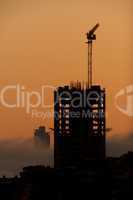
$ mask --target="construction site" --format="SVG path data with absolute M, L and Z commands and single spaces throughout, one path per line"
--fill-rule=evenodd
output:
M 95 32 L 99 26 L 97 23 L 96 26 L 87 33 L 88 57 L 88 78 L 87 83 L 82 84 L 80 81 L 72 82 L 68 85 L 58 87 L 54 92 L 54 129 L 50 128 L 54 133 L 54 167 L 38 165 L 36 166 L 28 166 L 23 168 L 19 175 L 12 178 L 0 177 L 0 195 L 1 199 L 16 200 L 20 200 L 25 199 L 29 200 L 48 199 L 62 200 L 85 199 L 96 200 L 100 198 L 104 200 L 122 200 L 129 199 L 133 194 L 132 186 L 133 182 L 133 152 L 129 152 L 117 158 L 115 157 L 110 157 L 106 156 L 106 151 L 105 147 L 106 139 L 106 134 L 109 130 L 106 126 L 106 93 L 104 88 L 99 85 L 93 84 L 92 48 L 93 42 L 96 38 Z M 36 142 L 44 141 L 45 136 L 49 142 L 49 139 L 45 127 L 41 126 L 36 129 L 34 134 Z
M 54 114 L 55 112 L 54 121 L 54 164 L 55 168 L 69 167 L 73 166 L 77 166 L 86 161 L 91 160 L 104 160 L 106 156 L 105 151 L 105 141 L 106 137 L 105 133 L 106 131 L 105 112 L 106 108 L 105 101 L 105 90 L 99 85 L 93 85 L 93 69 L 92 54 L 93 42 L 96 38 L 95 32 L 99 26 L 97 23 L 87 34 L 88 56 L 88 78 L 87 83 L 82 84 L 78 81 L 75 83 L 73 82 L 69 85 L 57 88 L 57 89 L 54 93 Z

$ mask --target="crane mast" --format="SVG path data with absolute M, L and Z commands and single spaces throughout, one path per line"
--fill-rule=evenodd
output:
M 92 48 L 93 40 L 96 40 L 96 37 L 95 32 L 100 25 L 99 24 L 98 22 L 87 34 L 87 38 L 88 42 L 87 40 L 88 48 L 88 87 L 90 88 L 92 85 Z

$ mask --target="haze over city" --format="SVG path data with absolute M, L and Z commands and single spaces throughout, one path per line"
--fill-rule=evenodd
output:
M 120 108 L 126 109 L 127 103 L 126 87 L 133 85 L 132 70 L 133 61 L 132 57 L 133 41 L 132 36 L 133 32 L 132 21 L 132 16 L 133 2 L 130 0 L 118 0 L 114 2 L 107 0 L 98 1 L 84 0 L 63 1 L 59 0 L 55 1 L 51 0 L 47 1 L 39 0 L 40 1 L 32 0 L 5 0 L 0 2 L 0 22 L 1 26 L 0 37 L 0 67 L 1 71 L 0 76 L 0 92 L 4 87 L 19 85 L 25 87 L 25 91 L 30 92 L 35 91 L 41 93 L 42 86 L 46 86 L 55 87 L 60 85 L 69 84 L 72 80 L 87 81 L 87 56 L 86 33 L 95 23 L 99 22 L 100 26 L 97 32 L 97 39 L 94 43 L 94 48 L 93 61 L 94 65 L 93 70 L 93 79 L 95 84 L 99 84 L 106 89 L 107 101 L 107 127 L 111 127 L 112 131 L 108 132 L 107 135 L 109 145 L 108 150 L 110 155 L 116 155 L 132 149 L 133 117 L 120 111 L 115 104 L 115 98 L 119 91 L 123 90 L 126 93 L 118 98 L 117 102 Z M 48 128 L 53 127 L 53 118 L 46 117 L 45 119 L 41 117 L 32 116 L 32 112 L 26 113 L 25 107 L 11 108 L 4 107 L 1 102 L 0 122 L 1 120 L 0 133 L 1 146 L 5 146 L 5 142 L 11 142 L 11 146 L 10 151 L 14 151 L 14 148 L 19 148 L 17 144 L 20 141 L 26 140 L 26 144 L 33 136 L 33 132 L 35 128 L 41 125 L 46 125 Z M 11 90 L 6 96 L 7 102 L 14 103 L 16 99 L 16 90 Z M 46 104 L 52 104 L 53 100 L 53 90 L 48 89 L 45 96 Z M 0 164 L 4 159 L 8 161 L 9 156 L 7 148 L 5 155 L 5 150 L 3 150 L 5 157 L 0 156 Z M 37 112 L 53 111 L 50 109 L 45 109 L 40 106 L 36 108 Z M 12 156 L 17 160 L 17 155 Z M 37 101 L 33 97 L 32 102 Z M 117 144 L 121 146 L 117 150 Z M 30 157 L 26 160 L 29 161 Z

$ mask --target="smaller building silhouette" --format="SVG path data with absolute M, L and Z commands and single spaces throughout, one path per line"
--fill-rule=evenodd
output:
M 35 129 L 34 136 L 35 143 L 38 145 L 42 145 L 49 146 L 50 144 L 50 138 L 49 134 L 46 130 L 46 127 L 44 126 L 40 126 L 39 128 Z

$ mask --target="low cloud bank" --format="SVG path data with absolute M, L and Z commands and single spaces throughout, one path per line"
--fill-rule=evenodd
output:
M 129 133 L 124 135 L 128 135 L 123 137 L 119 136 L 115 136 L 111 138 L 111 139 L 107 141 L 106 147 L 107 155 L 110 156 L 114 156 L 116 157 L 128 152 L 129 151 L 133 151 L 133 133 Z
M 31 165 L 42 165 L 49 166 L 49 165 L 53 166 L 53 152 L 47 144 L 42 146 L 43 145 L 36 145 L 34 139 L 13 139 L 11 140 L 0 140 L 0 176 L 6 175 L 7 176 L 13 176 L 19 174 L 23 167 Z M 127 137 L 125 137 L 115 136 L 106 142 L 106 152 L 108 156 L 114 156 L 116 157 L 128 152 L 129 151 L 133 151 L 133 133 L 127 134 Z
M 43 165 L 47 166 L 51 164 L 52 160 L 50 149 L 47 145 L 41 146 L 36 145 L 33 139 L 16 139 L 12 140 L 0 140 L 0 176 L 6 175 L 7 176 L 13 176 L 18 174 L 23 167 L 30 165 Z

